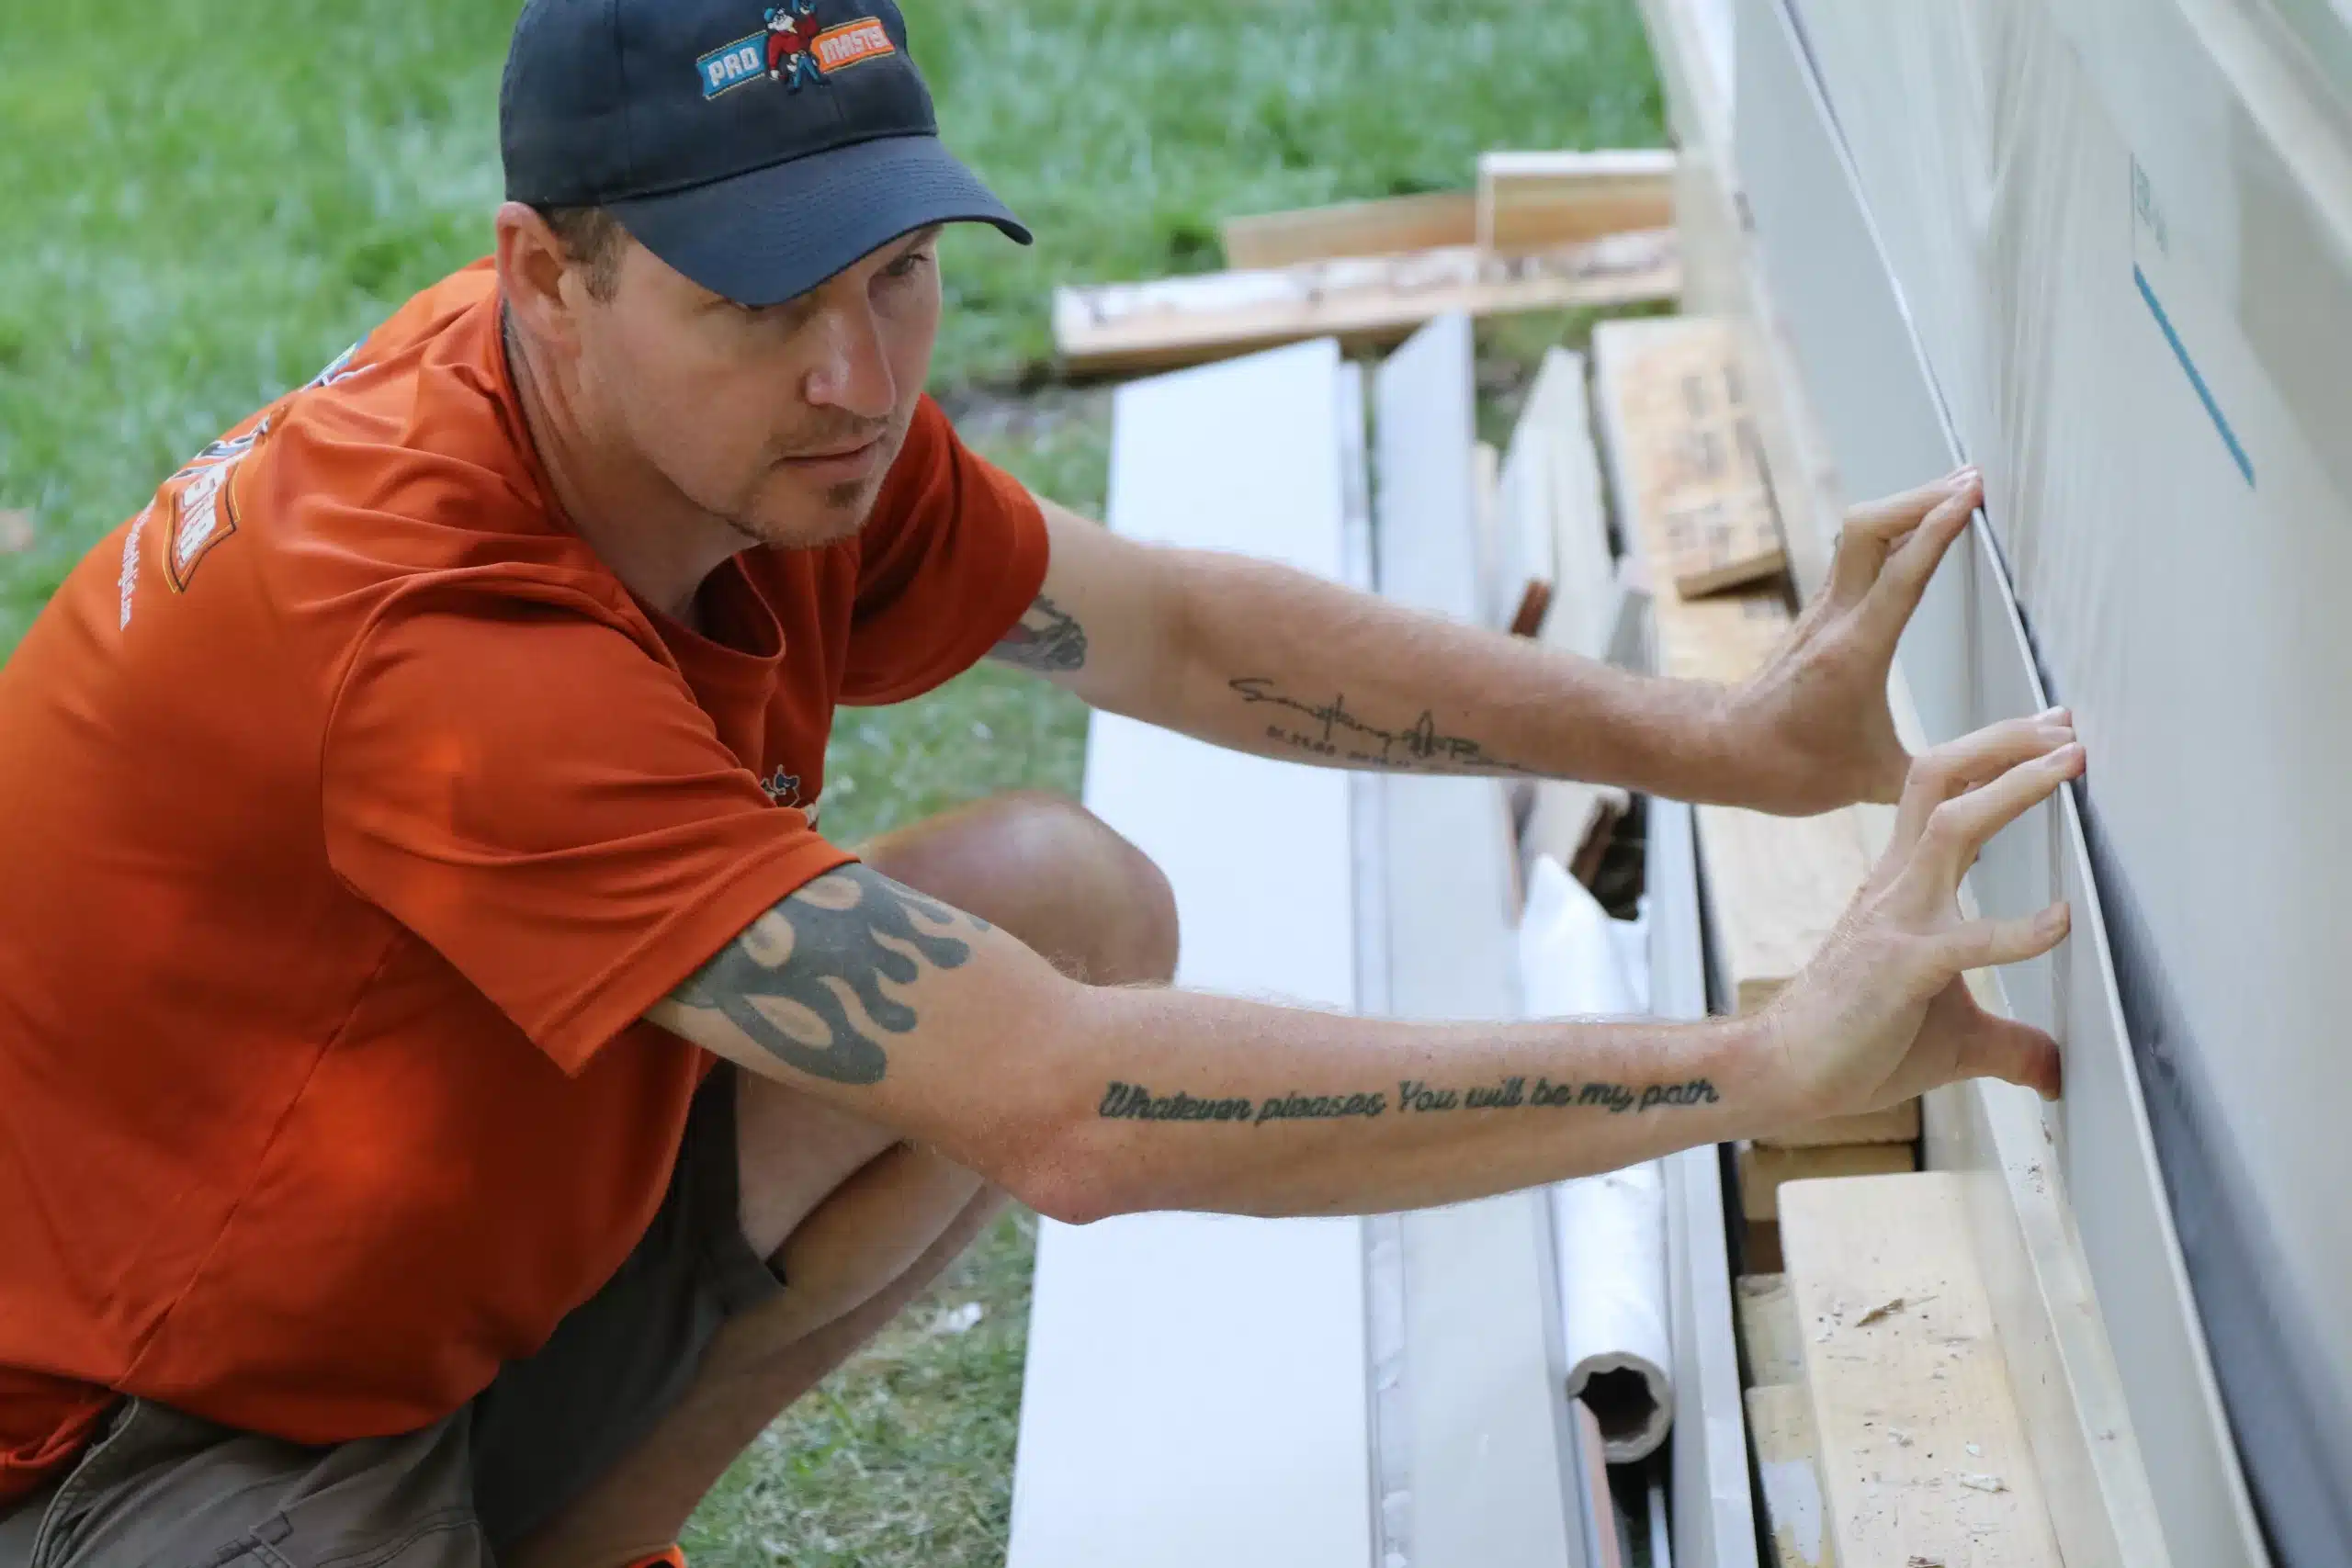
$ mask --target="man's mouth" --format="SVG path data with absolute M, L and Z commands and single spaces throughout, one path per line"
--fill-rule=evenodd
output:
M 884 449 L 883 434 L 877 434 L 862 443 L 786 457 L 777 466 L 798 476 L 827 484 L 849 482 L 869 476 Z

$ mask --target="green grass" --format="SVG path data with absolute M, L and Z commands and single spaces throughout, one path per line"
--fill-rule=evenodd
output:
M 0 505 L 32 514 L 34 547 L 0 558 L 0 656 L 5 656 L 74 561 L 210 436 L 312 372 L 417 288 L 481 252 L 499 192 L 494 116 L 498 72 L 515 0 L 413 0 L 393 6 L 290 0 L 258 8 L 220 0 L 11 0 L 0 12 Z M 1661 136 L 1657 91 L 1630 0 L 908 0 L 916 56 L 932 76 L 948 138 L 1039 231 L 1034 251 L 978 231 L 951 237 L 935 384 L 978 445 L 1036 487 L 1084 509 L 1100 508 L 1107 481 L 1108 408 L 1102 395 L 1039 389 L 1052 285 L 1214 268 L 1221 215 L 1464 185 L 1482 147 L 1649 145 Z M 710 1499 L 691 1541 L 702 1564 L 979 1564 L 1002 1558 L 1033 1222 L 1011 1216 L 905 1321 L 777 1426 Z M 1083 712 L 1023 676 L 983 668 L 918 704 L 841 716 L 829 764 L 828 828 L 854 840 L 1003 787 L 1078 788 Z M 1554 321 L 1489 335 L 1507 369 L 1576 324 Z M 926 1332 L 947 1304 L 984 1308 L 967 1335 Z M 1484 420 L 1492 437 L 1510 405 L 1504 387 Z

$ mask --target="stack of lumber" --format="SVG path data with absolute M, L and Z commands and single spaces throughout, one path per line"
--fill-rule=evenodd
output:
M 1766 1537 L 1780 1568 L 1951 1568 L 1978 1563 L 2054 1568 L 2062 1560 L 1965 1208 L 1968 1178 L 1916 1170 L 1917 1104 L 1796 1128 L 1736 1149 L 1747 1265 L 1735 1291 L 1746 1404 Z M 1597 410 L 1622 526 L 1652 577 L 1657 662 L 1667 673 L 1731 682 L 1749 677 L 1789 632 L 1792 595 L 1731 325 L 1707 317 L 1605 323 L 1594 333 Z M 1718 1010 L 1745 1012 L 1766 1003 L 1801 969 L 1863 880 L 1879 833 L 1871 814 L 1855 809 L 1797 821 L 1706 806 L 1695 809 Z
M 1063 367 L 1073 374 L 1119 374 L 1175 367 L 1329 334 L 1351 349 L 1391 345 L 1438 317 L 1634 304 L 1673 299 L 1681 286 L 1673 227 L 1671 152 L 1643 150 L 1592 152 L 1490 152 L 1480 158 L 1476 191 L 1429 194 L 1230 220 L 1223 231 L 1230 271 L 1144 282 L 1058 288 L 1052 310 L 1055 344 Z
M 1753 675 L 1778 648 L 1792 626 L 1785 549 L 1741 368 L 1739 338 L 1731 323 L 1713 317 L 1603 322 L 1594 333 L 1597 398 L 1620 517 L 1652 581 L 1659 669 L 1677 677 L 1736 684 Z M 1866 876 L 1875 836 L 1871 816 L 1860 807 L 1792 819 L 1709 804 L 1696 810 L 1722 1008 L 1741 1014 L 1762 1007 L 1804 967 L 1841 916 Z M 1749 1261 L 1771 1263 L 1778 1245 L 1778 1189 L 1791 1179 L 1914 1170 L 1920 1123 L 1916 1101 L 1883 1111 L 1795 1127 L 1736 1149 Z

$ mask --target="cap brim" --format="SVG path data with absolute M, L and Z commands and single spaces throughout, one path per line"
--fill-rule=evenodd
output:
M 1033 242 L 1031 232 L 935 136 L 907 136 L 871 141 L 782 163 L 685 191 L 615 202 L 608 209 L 629 233 L 669 265 L 708 290 L 749 307 L 769 306 L 803 295 L 897 238 L 933 224 L 961 221 L 989 222 L 1023 245 Z

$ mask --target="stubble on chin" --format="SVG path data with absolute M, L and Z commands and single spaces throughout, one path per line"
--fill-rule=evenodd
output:
M 740 515 L 727 519 L 730 527 L 751 544 L 786 550 L 821 548 L 857 535 L 868 520 L 882 485 L 879 477 L 831 486 L 818 494 L 788 528 L 758 517 Z

